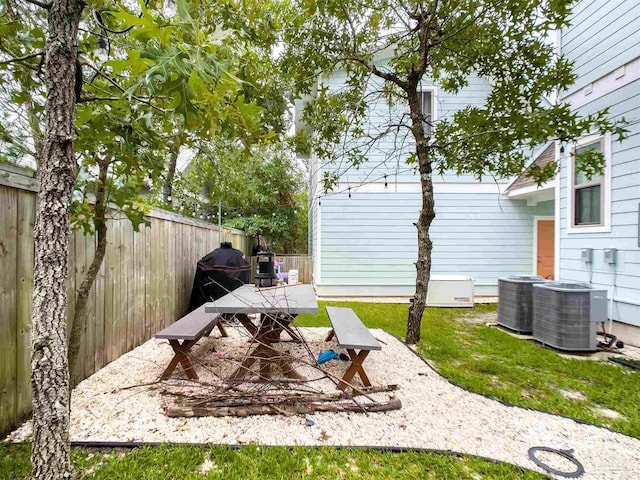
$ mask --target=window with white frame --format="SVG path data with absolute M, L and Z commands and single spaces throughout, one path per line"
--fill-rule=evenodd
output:
M 605 212 L 604 208 L 605 204 L 605 180 L 604 175 L 594 174 L 590 179 L 580 168 L 580 161 L 577 157 L 582 152 L 593 150 L 604 154 L 603 139 L 601 138 L 593 142 L 576 147 L 573 155 L 572 170 L 572 194 L 573 205 L 572 226 L 576 227 L 589 226 L 604 226 Z
M 432 124 L 434 120 L 433 99 L 433 91 L 429 90 L 425 90 L 420 92 L 421 109 L 422 110 L 424 130 L 426 136 L 430 136 L 432 131 Z

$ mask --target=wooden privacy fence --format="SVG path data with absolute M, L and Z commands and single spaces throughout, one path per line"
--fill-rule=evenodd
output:
M 281 263 L 281 272 L 287 272 L 293 269 L 297 269 L 299 273 L 299 282 L 307 284 L 312 284 L 312 260 L 311 256 L 303 255 L 275 255 L 274 261 Z M 253 256 L 250 258 L 251 262 L 251 281 L 254 282 L 254 274 L 256 270 L 257 257 Z
M 221 243 L 218 226 L 155 209 L 147 216 L 152 226 L 142 227 L 137 234 L 124 216 L 114 211 L 108 223 L 107 248 L 105 258 L 90 294 L 77 367 L 73 378 L 83 379 L 142 343 L 186 312 L 189 300 L 196 262 Z M 34 252 L 33 228 L 35 217 L 35 194 L 38 180 L 24 170 L 0 165 L 0 436 L 6 433 L 31 411 L 30 362 L 30 326 Z M 69 322 L 73 319 L 75 294 L 94 256 L 96 241 L 95 236 L 85 236 L 80 232 L 72 232 L 70 240 L 70 272 L 68 282 Z M 253 241 L 238 230 L 223 229 L 222 240 L 232 241 L 234 246 L 249 254 Z

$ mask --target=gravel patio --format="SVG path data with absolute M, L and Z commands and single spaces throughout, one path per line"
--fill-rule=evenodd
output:
M 399 391 L 371 395 L 382 402 L 393 395 L 402 401 L 402 409 L 381 413 L 318 413 L 314 415 L 282 416 L 171 418 L 164 415 L 162 391 L 198 388 L 198 384 L 187 382 L 179 368 L 168 381 L 154 384 L 173 355 L 167 342 L 153 339 L 121 357 L 79 384 L 72 393 L 71 441 L 106 442 L 162 442 L 230 444 L 368 446 L 406 447 L 448 450 L 482 456 L 538 470 L 528 456 L 529 447 L 540 446 L 574 450 L 574 455 L 585 467 L 584 479 L 640 479 L 640 440 L 557 416 L 505 405 L 454 386 L 438 374 L 399 340 L 381 330 L 371 330 L 384 344 L 381 352 L 371 352 L 364 365 L 373 384 L 399 384 Z M 223 376 L 236 367 L 229 359 L 239 359 L 248 346 L 246 332 L 238 328 L 228 328 L 229 338 L 203 338 L 191 352 L 204 364 L 197 369 L 203 382 L 213 382 L 216 375 Z M 316 379 L 308 385 L 323 392 L 335 392 L 335 384 L 309 365 L 297 365 L 297 371 L 309 379 Z M 302 332 L 313 354 L 336 345 L 324 341 L 328 328 L 302 328 Z M 8 441 L 22 441 L 30 435 L 30 424 L 26 423 L 8 437 Z M 329 373 L 341 376 L 346 366 L 345 362 L 336 360 L 324 365 Z M 292 351 L 303 347 L 291 342 L 282 342 L 280 348 Z M 560 469 L 563 463 L 548 463 Z

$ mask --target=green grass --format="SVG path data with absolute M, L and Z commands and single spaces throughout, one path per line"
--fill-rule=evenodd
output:
M 472 310 L 427 308 L 423 318 L 420 342 L 417 347 L 421 355 L 431 361 L 442 375 L 472 391 L 517 405 L 578 418 L 635 437 L 640 437 L 640 407 L 637 402 L 637 395 L 640 390 L 640 373 L 608 362 L 568 359 L 551 350 L 508 334 L 497 328 L 469 322 L 468 317 L 496 310 L 496 305 L 479 305 Z M 366 325 L 372 328 L 383 328 L 391 334 L 404 338 L 409 305 L 332 302 L 321 302 L 320 315 L 299 315 L 295 324 L 303 326 L 329 326 L 324 307 L 328 304 L 353 308 Z M 585 400 L 565 398 L 560 390 L 581 393 Z M 601 413 L 600 409 L 615 410 L 621 417 L 613 420 Z
M 468 456 L 461 457 L 435 453 L 391 453 L 375 451 L 326 448 L 322 449 L 248 446 L 238 449 L 223 447 L 212 447 L 209 451 L 201 447 L 183 446 L 160 446 L 140 448 L 130 451 L 89 450 L 76 448 L 72 449 L 72 459 L 74 466 L 74 479 L 90 478 L 104 480 L 159 480 L 222 479 L 226 480 L 277 479 L 290 480 L 308 478 L 333 480 L 338 479 L 457 479 L 543 479 L 541 475 L 507 464 L 499 464 Z M 16 446 L 0 445 L 0 479 L 5 480 L 27 479 L 29 474 L 29 444 Z M 212 467 L 206 474 L 200 473 L 200 467 L 207 459 Z

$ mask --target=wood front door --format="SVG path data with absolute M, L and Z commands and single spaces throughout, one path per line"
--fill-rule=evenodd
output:
M 537 263 L 536 274 L 547 279 L 554 279 L 554 220 L 537 220 Z

